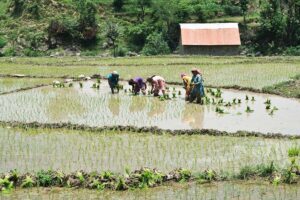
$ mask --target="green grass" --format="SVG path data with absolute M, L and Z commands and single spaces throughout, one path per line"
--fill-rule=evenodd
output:
M 291 80 L 276 84 L 273 86 L 264 87 L 263 90 L 263 91 L 267 92 L 281 94 L 279 95 L 296 98 L 300 98 L 300 74 L 299 74 L 296 76 Z
M 23 88 L 32 87 L 37 85 L 46 84 L 51 84 L 53 80 L 54 79 L 48 79 L 50 78 L 45 79 L 27 78 L 0 78 L 0 93 L 7 92 L 20 89 Z
M 141 133 L 107 131 L 99 133 L 95 133 L 86 131 L 75 131 L 63 129 L 56 129 L 52 130 L 44 129 L 30 129 L 26 130 L 13 128 L 9 129 L 0 127 L 0 152 L 2 152 L 0 159 L 0 171 L 5 172 L 15 168 L 22 172 L 36 172 L 42 170 L 59 169 L 66 173 L 73 172 L 83 169 L 88 172 L 109 170 L 113 172 L 123 173 L 126 167 L 131 171 L 146 166 L 152 168 L 156 168 L 164 172 L 168 172 L 174 169 L 182 167 L 190 170 L 194 172 L 200 172 L 207 169 L 211 169 L 219 172 L 223 170 L 229 172 L 238 172 L 245 166 L 255 166 L 259 164 L 268 164 L 274 161 L 274 164 L 279 167 L 284 167 L 290 162 L 287 153 L 289 148 L 300 144 L 300 140 L 278 139 L 269 139 L 249 137 L 222 137 L 194 135 L 175 136 L 167 135 L 156 135 Z
M 197 67 L 202 70 L 205 81 L 205 85 L 222 86 L 230 86 L 235 85 L 260 89 L 266 86 L 270 86 L 281 82 L 290 80 L 290 78 L 300 73 L 300 57 L 265 57 L 259 58 L 237 57 L 204 57 L 190 56 L 186 57 L 176 56 L 166 56 L 164 57 L 148 57 L 126 58 L 104 58 L 86 57 L 78 58 L 74 57 L 58 58 L 16 58 L 12 59 L 4 58 L 0 59 L 0 70 L 1 74 L 11 74 L 18 73 L 30 75 L 45 76 L 62 76 L 66 75 L 73 76 L 77 76 L 81 74 L 90 75 L 97 73 L 105 75 L 114 70 L 118 70 L 122 78 L 128 79 L 137 76 L 147 77 L 156 74 L 162 75 L 168 81 L 177 82 L 181 82 L 179 75 L 184 72 L 189 73 L 191 68 Z

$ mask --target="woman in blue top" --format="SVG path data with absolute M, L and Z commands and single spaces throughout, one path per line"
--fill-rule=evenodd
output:
M 192 90 L 190 96 L 190 102 L 192 102 L 196 99 L 197 99 L 196 102 L 202 104 L 203 104 L 202 97 L 206 96 L 205 95 L 204 89 L 203 80 L 201 73 L 198 69 L 192 69 L 192 71 L 191 71 L 193 75 L 192 77 L 191 84 Z
M 109 85 L 111 89 L 112 94 L 114 94 L 114 90 L 116 87 L 118 93 L 119 91 L 118 83 L 119 81 L 119 76 L 118 72 L 114 71 L 112 73 L 107 76 Z

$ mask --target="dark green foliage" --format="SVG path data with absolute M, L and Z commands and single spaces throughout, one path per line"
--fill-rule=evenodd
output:
M 141 23 L 127 27 L 126 34 L 127 39 L 129 44 L 129 47 L 134 51 L 138 51 L 142 50 L 143 46 L 145 45 L 147 38 L 147 37 L 152 31 L 151 25 L 146 22 L 142 23 Z
M 7 43 L 7 41 L 3 38 L 0 36 L 0 48 L 3 48 Z
M 33 19 L 40 19 L 41 15 L 40 17 L 40 4 L 39 0 L 35 0 L 35 1 L 29 4 L 27 8 L 27 12 L 30 14 Z
M 117 40 L 119 36 L 120 32 L 119 33 L 119 28 L 118 24 L 111 22 L 107 22 L 106 26 L 106 30 L 105 37 L 106 35 L 108 45 L 112 47 L 113 49 L 113 54 L 115 58 L 116 56 L 116 50 L 117 44 Z
M 278 0 L 269 0 L 269 4 L 268 2 L 262 11 L 260 21 L 261 25 L 259 28 L 257 38 L 258 36 L 258 42 L 263 46 L 262 51 L 270 51 L 266 53 L 273 53 L 277 51 L 279 46 L 284 46 L 285 40 L 285 36 L 286 22 L 281 10 L 280 3 Z
M 124 5 L 124 1 L 126 0 L 113 0 L 113 4 L 112 2 L 113 7 L 116 12 L 120 12 L 122 9 Z
M 18 17 L 22 15 L 25 8 L 24 6 L 25 4 L 25 0 L 11 0 L 10 3 L 9 7 L 9 11 L 10 15 L 14 17 Z
M 225 5 L 224 7 L 224 11 L 226 15 L 233 16 L 239 16 L 243 14 L 243 12 L 241 8 L 242 7 L 231 5 Z
M 147 37 L 147 40 L 145 45 L 142 51 L 143 54 L 146 55 L 159 55 L 166 54 L 170 53 L 170 51 L 169 47 L 167 43 L 164 39 L 161 33 L 153 33 Z
M 246 24 L 246 15 L 248 11 L 248 8 L 249 0 L 240 0 L 240 5 L 243 15 L 244 21 L 245 26 Z
M 44 187 L 48 187 L 52 185 L 52 171 L 48 170 L 50 171 L 46 171 L 42 170 L 38 172 L 37 171 L 36 177 L 37 181 L 37 185 L 40 186 Z
M 264 177 L 271 176 L 276 170 L 275 166 L 273 161 L 268 165 L 263 164 L 258 166 L 257 168 L 258 174 L 260 177 Z
M 255 176 L 257 173 L 255 168 L 251 166 L 246 166 L 241 169 L 239 175 L 238 173 L 238 178 L 241 179 L 249 179 L 251 177 Z
M 15 48 L 14 47 L 10 47 L 10 48 L 5 49 L 4 54 L 4 56 L 12 57 L 17 56 L 17 53 Z

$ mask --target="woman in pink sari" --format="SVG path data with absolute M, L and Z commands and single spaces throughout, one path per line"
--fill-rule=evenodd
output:
M 152 86 L 151 90 L 151 94 L 154 94 L 154 96 L 159 96 L 159 92 L 162 91 L 163 95 L 165 95 L 165 85 L 166 87 L 165 79 L 163 77 L 154 75 L 154 76 L 148 78 L 147 80 L 151 85 Z

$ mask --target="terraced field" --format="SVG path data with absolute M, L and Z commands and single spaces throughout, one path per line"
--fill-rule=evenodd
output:
M 234 199 L 297 199 L 299 195 L 299 178 L 298 171 L 300 151 L 300 100 L 296 99 L 261 93 L 263 87 L 286 81 L 300 72 L 299 58 L 278 57 L 270 58 L 245 58 L 174 57 L 114 59 L 78 57 L 62 58 L 32 58 L 0 59 L 0 162 L 0 199 L 52 199 L 61 198 L 68 199 L 79 198 L 102 199 L 195 199 Z M 184 102 L 184 90 L 177 85 L 169 85 L 169 101 L 147 95 L 133 96 L 126 82 L 121 82 L 124 87 L 119 94 L 111 95 L 106 80 L 102 80 L 99 89 L 92 87 L 98 80 L 80 81 L 67 83 L 61 88 L 55 88 L 50 85 L 54 80 L 63 80 L 63 76 L 71 77 L 81 75 L 106 74 L 113 70 L 118 70 L 123 78 L 128 79 L 135 75 L 147 76 L 158 73 L 166 77 L 168 81 L 179 83 L 178 73 L 189 71 L 194 66 L 200 66 L 204 73 L 206 85 L 229 87 L 235 85 L 248 91 L 228 89 L 207 88 L 203 105 Z M 9 77 L 14 74 L 25 74 L 23 78 Z M 113 190 L 128 190 L 124 192 L 117 192 Z M 150 190 L 144 190 L 149 187 L 157 187 Z M 32 188 L 24 191 L 25 186 Z M 296 86 L 292 91 L 298 91 Z M 52 189 L 42 188 L 52 186 Z

